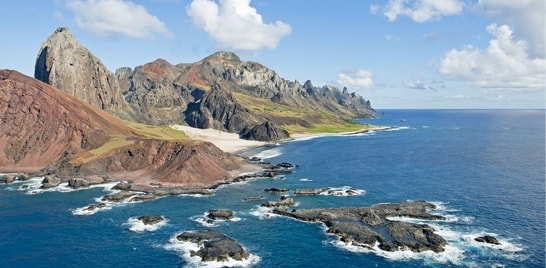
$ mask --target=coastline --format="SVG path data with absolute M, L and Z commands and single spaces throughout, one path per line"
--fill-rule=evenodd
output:
M 274 143 L 280 143 L 303 139 L 331 136 L 346 135 L 353 135 L 365 133 L 372 131 L 386 130 L 392 128 L 388 126 L 365 126 L 361 129 L 356 131 L 335 133 L 295 133 L 291 134 L 291 139 L 283 140 L 276 142 L 265 142 L 241 139 L 238 134 L 212 129 L 202 129 L 181 125 L 171 125 L 170 127 L 176 130 L 184 132 L 188 137 L 192 139 L 210 142 L 222 150 L 236 155 L 255 148 L 270 145 Z

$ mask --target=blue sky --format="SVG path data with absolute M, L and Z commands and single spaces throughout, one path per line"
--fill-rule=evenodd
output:
M 60 26 L 68 27 L 82 44 L 94 53 L 112 71 L 122 66 L 135 67 L 162 57 L 173 64 L 197 61 L 217 51 L 234 51 L 243 61 L 256 61 L 274 70 L 283 78 L 303 82 L 310 79 L 316 87 L 326 84 L 355 91 L 370 101 L 375 109 L 398 108 L 544 108 L 546 87 L 545 32 L 545 4 L 543 0 L 400 0 L 378 1 L 339 0 L 298 1 L 290 0 L 26 0 L 4 0 L 1 7 L 2 13 L 3 37 L 0 43 L 0 69 L 16 69 L 32 77 L 35 59 L 42 42 Z

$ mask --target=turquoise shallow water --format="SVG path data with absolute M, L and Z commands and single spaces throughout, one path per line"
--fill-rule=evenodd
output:
M 293 173 L 277 179 L 262 179 L 221 187 L 210 197 L 179 196 L 165 198 L 151 202 L 118 205 L 91 215 L 74 215 L 81 208 L 93 203 L 107 192 L 102 188 L 68 192 L 54 191 L 35 194 L 20 190 L 21 183 L 0 187 L 0 266 L 5 267 L 151 267 L 181 267 L 202 265 L 184 258 L 180 245 L 169 242 L 172 237 L 182 231 L 212 228 L 223 232 L 245 246 L 254 256 L 253 267 L 545 267 L 545 177 L 544 110 L 386 110 L 376 119 L 362 122 L 398 127 L 392 130 L 348 136 L 332 136 L 296 141 L 247 153 L 272 157 L 267 160 L 276 163 L 285 161 L 300 165 Z M 257 207 L 266 200 L 279 200 L 279 195 L 264 193 L 263 189 L 272 187 L 299 188 L 346 186 L 364 190 L 362 196 L 333 196 L 294 197 L 299 203 L 297 208 L 367 206 L 382 202 L 397 202 L 407 200 L 428 200 L 441 206 L 436 212 L 448 216 L 448 221 L 431 223 L 449 242 L 448 250 L 442 254 L 422 254 L 402 253 L 385 255 L 353 249 L 338 243 L 335 237 L 327 235 L 321 226 L 272 216 Z M 130 218 L 144 214 L 160 214 L 169 220 L 156 230 L 133 232 Z M 236 220 L 205 227 L 200 220 L 206 210 L 224 208 L 235 210 Z M 489 247 L 473 242 L 473 238 L 482 234 L 492 234 L 501 241 L 502 247 Z M 242 202 L 243 197 L 263 195 L 266 199 L 252 202 Z

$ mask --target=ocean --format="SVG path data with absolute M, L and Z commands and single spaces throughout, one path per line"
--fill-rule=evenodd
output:
M 172 196 L 149 202 L 118 204 L 111 204 L 93 214 L 81 210 L 110 192 L 112 183 L 76 191 L 61 187 L 45 191 L 37 190 L 41 178 L 0 186 L 0 267 L 220 267 L 224 266 L 273 267 L 545 267 L 545 110 L 378 110 L 378 118 L 359 122 L 394 127 L 388 130 L 349 135 L 327 136 L 303 139 L 247 151 L 245 155 L 262 157 L 272 163 L 288 162 L 298 165 L 292 173 L 271 179 L 257 179 L 219 187 L 212 196 Z M 446 216 L 447 221 L 425 221 L 449 242 L 444 253 L 385 252 L 356 248 L 342 243 L 334 236 L 327 234 L 323 225 L 308 223 L 274 215 L 259 205 L 269 200 L 278 201 L 281 196 L 262 191 L 272 187 L 294 189 L 326 187 L 341 190 L 349 188 L 360 190 L 357 196 L 330 195 L 310 196 L 292 196 L 297 202 L 296 209 L 325 207 L 370 206 L 378 203 L 425 199 L 439 206 L 432 212 Z M 235 239 L 252 254 L 247 262 L 201 263 L 186 252 L 192 245 L 177 243 L 174 238 L 180 232 L 213 228 Z M 235 219 L 210 223 L 204 221 L 205 213 L 212 209 L 229 209 L 235 212 Z M 167 220 L 165 224 L 149 228 L 135 220 L 139 215 L 163 215 Z M 502 244 L 497 246 L 475 242 L 473 238 L 485 234 L 495 236 Z M 243 202 L 243 198 L 264 195 L 264 200 Z

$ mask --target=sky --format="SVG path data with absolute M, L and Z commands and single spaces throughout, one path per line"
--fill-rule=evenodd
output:
M 545 21 L 545 0 L 389 0 L 385 1 L 335 0 L 296 1 L 290 0 L 3 0 L 1 7 L 2 39 L 0 43 L 0 69 L 13 69 L 33 77 L 36 57 L 42 43 L 59 27 L 68 27 L 79 42 L 93 53 L 113 72 L 120 67 L 134 67 L 162 58 L 173 64 L 196 62 L 217 51 L 232 51 L 244 61 L 258 62 L 275 71 L 283 78 L 302 83 L 310 79 L 314 86 L 331 85 L 357 93 L 370 101 L 374 109 L 439 109 L 437 108 L 545 109 L 546 76 Z

